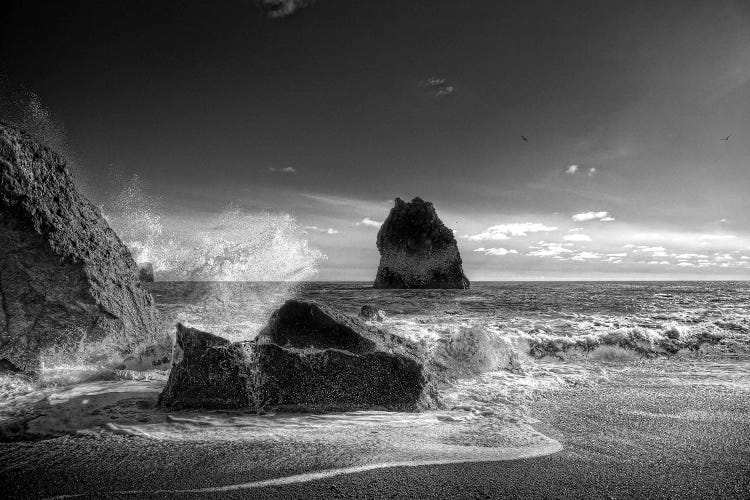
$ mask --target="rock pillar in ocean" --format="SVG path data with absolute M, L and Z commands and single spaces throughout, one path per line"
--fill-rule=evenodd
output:
M 379 267 L 373 286 L 377 288 L 423 288 L 468 289 L 471 285 L 463 272 L 461 259 L 453 232 L 439 219 L 432 204 L 417 197 L 408 203 L 396 197 L 395 205 L 379 230 L 377 237 L 377 247 L 381 256 Z
M 125 350 L 139 341 L 157 337 L 158 323 L 152 297 L 139 281 L 137 267 L 128 250 L 108 225 L 97 208 L 77 191 L 64 159 L 16 128 L 0 122 L 0 358 L 26 372 L 37 372 L 41 353 L 45 349 L 109 337 Z

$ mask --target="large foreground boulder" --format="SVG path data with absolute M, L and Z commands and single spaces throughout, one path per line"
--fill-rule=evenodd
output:
M 152 298 L 138 279 L 138 269 L 129 252 L 102 217 L 99 210 L 76 190 L 72 177 L 63 158 L 40 144 L 28 135 L 6 124 L 0 123 L 0 358 L 26 372 L 37 372 L 40 352 L 49 348 L 58 348 L 74 342 L 98 340 L 110 336 L 116 345 L 131 345 L 142 339 L 156 338 L 158 324 Z
M 160 406 L 170 408 L 247 408 L 259 411 L 273 410 L 288 411 L 347 411 L 365 409 L 379 409 L 401 411 L 418 411 L 441 406 L 430 371 L 425 366 L 421 351 L 417 346 L 401 338 L 361 324 L 323 305 L 291 300 L 273 314 L 268 324 L 254 341 L 233 343 L 223 338 L 178 324 L 171 371 L 168 382 L 159 399 Z
M 379 230 L 377 237 L 377 245 L 381 258 L 373 288 L 415 288 L 468 289 L 470 284 L 463 272 L 461 259 L 453 232 L 439 219 L 432 204 L 417 197 L 408 203 L 396 197 L 395 205 Z

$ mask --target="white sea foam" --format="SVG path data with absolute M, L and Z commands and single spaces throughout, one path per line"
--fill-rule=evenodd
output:
M 25 432 L 52 435 L 62 432 L 115 433 L 176 442 L 237 440 L 274 447 L 278 462 L 323 474 L 336 474 L 382 466 L 511 458 L 516 453 L 549 453 L 560 445 L 535 431 L 530 407 L 539 396 L 571 386 L 594 386 L 603 380 L 615 381 L 623 371 L 642 368 L 644 364 L 669 363 L 671 374 L 684 368 L 684 379 L 673 383 L 718 384 L 727 389 L 747 390 L 750 368 L 743 355 L 749 345 L 748 289 L 738 285 L 716 286 L 706 294 L 702 285 L 674 285 L 669 297 L 654 295 L 648 284 L 640 291 L 630 284 L 552 285 L 478 285 L 470 291 L 381 291 L 357 285 L 325 284 L 299 284 L 290 291 L 285 285 L 250 283 L 156 283 L 152 286 L 158 306 L 166 317 L 184 319 L 231 338 L 251 337 L 267 320 L 269 312 L 292 293 L 302 299 L 321 300 L 353 316 L 364 303 L 386 310 L 387 320 L 373 324 L 421 344 L 427 354 L 442 365 L 450 381 L 439 388 L 447 409 L 417 414 L 359 412 L 316 415 L 258 415 L 235 412 L 173 412 L 168 417 L 153 407 L 160 381 L 85 382 L 66 389 L 28 387 L 21 383 L 9 391 L 13 407 L 0 415 L 23 414 L 22 408 L 33 408 L 55 393 L 43 406 L 43 413 L 27 424 Z M 669 354 L 660 347 L 673 340 L 713 339 L 707 349 Z M 319 476 L 314 472 L 288 479 L 301 482 Z M 237 484 L 236 488 L 250 488 L 267 483 Z M 543 352 L 533 346 L 549 346 Z M 602 287 L 606 293 L 592 293 Z
M 158 304 L 163 305 L 164 329 L 170 331 L 178 321 L 236 340 L 246 340 L 253 337 L 266 321 L 272 311 L 295 294 L 296 284 L 315 275 L 319 265 L 326 257 L 321 251 L 309 245 L 304 230 L 290 214 L 262 211 L 253 213 L 232 207 L 216 214 L 196 215 L 188 221 L 165 213 L 160 201 L 149 194 L 141 178 L 136 175 L 117 189 L 116 193 L 102 208 L 103 215 L 129 249 L 137 263 L 152 263 L 156 281 L 179 281 L 169 299 L 163 302 L 161 290 L 153 290 Z M 222 286 L 227 282 L 274 282 L 273 286 Z
M 159 201 L 148 194 L 140 177 L 136 175 L 102 209 L 103 215 L 130 250 L 137 263 L 151 262 L 157 279 L 168 281 L 298 281 L 315 275 L 319 262 L 326 257 L 318 250 L 309 246 L 304 231 L 288 213 L 250 212 L 233 208 L 211 215 L 194 217 L 189 221 L 160 213 Z

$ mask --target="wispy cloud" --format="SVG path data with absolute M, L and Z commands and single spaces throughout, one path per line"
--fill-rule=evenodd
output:
M 606 221 L 614 220 L 614 218 L 609 217 L 608 212 L 604 211 L 594 212 L 593 211 L 589 212 L 579 213 L 572 216 L 572 220 L 578 222 L 582 222 L 592 220 L 602 220 L 607 219 Z
M 322 233 L 331 235 L 335 234 L 339 234 L 339 231 L 335 229 L 328 227 L 330 228 L 324 228 L 316 226 L 305 226 L 305 230 L 306 229 Z
M 585 251 L 577 254 L 571 257 L 571 260 L 580 261 L 592 260 L 596 260 L 601 259 L 602 255 L 594 252 Z
M 683 253 L 681 254 L 672 254 L 671 256 L 678 260 L 703 259 L 707 259 L 708 255 L 703 254 L 689 253 Z
M 634 251 L 653 252 L 663 252 L 667 249 L 661 246 L 636 246 Z
M 591 237 L 585 234 L 579 233 L 573 233 L 575 234 L 570 234 L 563 236 L 563 239 L 567 241 L 578 242 L 588 242 L 592 241 Z
M 574 175 L 581 170 L 580 166 L 576 164 L 571 164 L 565 171 L 566 174 L 570 175 Z M 586 172 L 589 177 L 593 176 L 597 171 L 598 170 L 594 167 L 589 167 Z
M 563 259 L 562 254 L 572 253 L 572 250 L 564 247 L 565 244 L 552 243 L 548 243 L 541 241 L 534 245 L 533 245 L 528 248 L 534 249 L 526 254 L 530 256 L 541 257 L 550 257 L 558 259 Z
M 518 254 L 517 250 L 513 249 L 508 249 L 500 247 L 496 248 L 485 248 L 481 247 L 473 250 L 475 252 L 482 252 L 486 255 L 501 256 L 512 254 Z
M 356 223 L 357 226 L 364 225 L 364 226 L 377 227 L 381 227 L 382 223 L 382 222 L 377 221 L 367 217 Z
M 269 167 L 269 171 L 273 172 L 288 173 L 295 173 L 298 171 L 293 167 L 285 167 L 283 168 Z
M 390 205 L 394 204 L 392 200 L 384 201 L 373 201 L 364 199 L 352 198 L 326 194 L 290 191 L 288 195 L 310 201 L 315 205 L 328 210 L 332 210 L 337 212 L 342 211 L 341 214 L 351 217 L 357 217 L 375 213 L 387 213 Z
M 289 16 L 295 13 L 299 10 L 315 4 L 315 0 L 256 0 L 256 3 L 266 17 L 276 19 Z
M 736 235 L 728 234 L 702 234 L 697 237 L 701 240 L 706 241 L 727 240 L 736 238 Z
M 424 91 L 434 97 L 444 97 L 452 94 L 456 91 L 454 85 L 449 85 L 446 79 L 434 76 L 431 76 L 421 81 L 420 86 Z
M 503 240 L 510 239 L 511 236 L 527 236 L 528 233 L 545 232 L 558 231 L 558 227 L 549 226 L 539 223 L 524 222 L 520 223 L 504 224 L 492 226 L 480 233 L 472 235 L 463 236 L 472 241 Z

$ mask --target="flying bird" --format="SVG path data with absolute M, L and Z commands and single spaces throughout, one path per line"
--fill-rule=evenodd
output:
M 721 139 L 723 141 L 728 141 L 730 139 L 731 135 L 729 135 Z
M 523 135 L 521 135 L 521 139 L 525 142 L 529 142 L 527 138 L 528 137 L 526 137 Z

